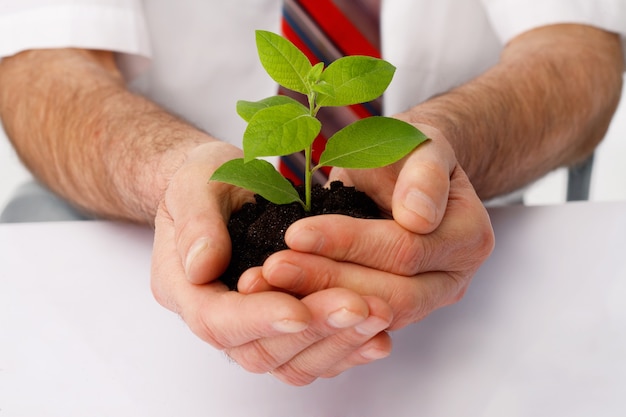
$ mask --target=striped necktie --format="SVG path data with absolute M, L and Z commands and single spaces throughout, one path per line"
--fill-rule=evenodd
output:
M 284 0 L 282 27 L 283 35 L 297 46 L 309 59 L 313 64 L 324 62 L 326 66 L 340 57 L 350 55 L 366 55 L 380 58 L 379 11 L 381 0 Z M 379 98 L 371 102 L 345 107 L 334 107 L 322 108 L 318 114 L 323 127 L 313 146 L 313 159 L 316 164 L 319 156 L 324 149 L 326 139 L 343 127 L 361 118 L 382 114 L 382 100 Z M 279 170 L 285 177 L 297 184 L 303 183 L 304 157 L 302 153 L 280 157 Z M 322 168 L 316 171 L 313 181 L 322 184 L 326 182 L 330 170 Z M 297 93 L 281 88 L 280 94 L 288 95 L 306 104 L 306 99 Z

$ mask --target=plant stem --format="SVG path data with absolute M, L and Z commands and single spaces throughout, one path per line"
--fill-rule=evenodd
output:
M 310 212 L 312 205 L 312 180 L 313 174 L 312 161 L 313 143 L 305 148 L 304 153 L 305 151 L 305 181 L 304 185 L 305 189 L 305 211 Z M 308 95 L 309 110 L 312 117 L 316 117 L 319 108 L 316 104 L 316 100 L 317 94 L 312 90 Z
M 311 167 L 312 155 L 312 145 L 305 148 L 305 198 L 305 211 L 308 212 L 311 210 L 312 204 L 312 171 Z

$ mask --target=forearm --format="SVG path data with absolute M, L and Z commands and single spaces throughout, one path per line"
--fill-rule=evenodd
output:
M 623 60 L 618 36 L 594 28 L 575 25 L 557 25 L 538 29 L 519 36 L 506 47 L 498 64 L 475 80 L 417 106 L 399 117 L 437 127 L 450 142 L 469 177 L 481 198 L 488 198 L 517 189 L 558 167 L 578 162 L 588 156 L 605 134 L 620 97 L 622 80 Z
M 127 91 L 110 53 L 75 50 L 44 50 L 26 52 L 0 62 L 0 113 L 6 131 L 22 160 L 37 177 L 57 192 L 88 211 L 101 216 L 126 219 L 134 221 L 152 221 L 158 204 L 172 174 L 185 159 L 187 153 L 198 144 L 212 139 L 143 98 Z

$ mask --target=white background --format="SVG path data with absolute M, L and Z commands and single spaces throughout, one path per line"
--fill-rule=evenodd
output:
M 269 376 L 245 372 L 223 353 L 197 339 L 177 315 L 159 306 L 150 292 L 149 277 L 153 234 L 151 229 L 110 222 L 60 222 L 0 226 L 0 417 L 220 416 L 237 417 L 448 417 L 452 416 L 475 417 L 607 417 L 624 416 L 626 408 L 626 266 L 623 255 L 626 239 L 626 202 L 531 207 L 501 207 L 490 210 L 498 246 L 477 273 L 462 302 L 438 310 L 422 321 L 392 333 L 394 349 L 389 358 L 350 370 L 334 379 L 321 379 L 307 387 L 290 387 Z

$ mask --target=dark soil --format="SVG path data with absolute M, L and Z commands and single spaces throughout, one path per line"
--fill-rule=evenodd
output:
M 287 205 L 276 205 L 257 195 L 255 203 L 247 203 L 238 211 L 231 216 L 228 227 L 233 247 L 230 265 L 220 279 L 232 290 L 236 290 L 239 278 L 244 271 L 253 266 L 261 266 L 270 255 L 278 251 L 288 249 L 283 239 L 288 226 L 296 221 L 305 217 L 323 214 L 341 214 L 359 218 L 381 218 L 378 207 L 366 194 L 357 190 L 353 187 L 346 187 L 339 181 L 331 183 L 330 189 L 318 185 L 314 186 L 312 192 L 312 209 L 308 214 L 298 202 Z M 302 194 L 303 190 L 299 187 L 298 191 Z

